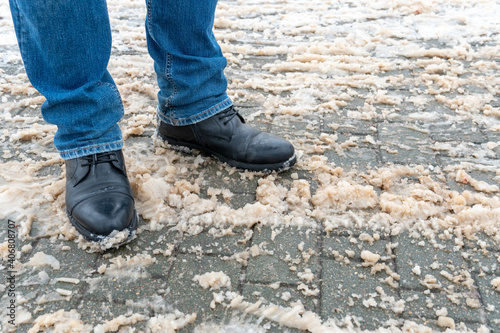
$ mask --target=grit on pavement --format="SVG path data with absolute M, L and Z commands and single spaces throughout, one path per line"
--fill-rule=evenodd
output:
M 500 332 L 500 21 L 500 5 L 494 0 L 349 1 L 289 0 L 219 1 L 214 31 L 227 61 L 228 93 L 248 123 L 286 138 L 295 145 L 299 159 L 295 167 L 278 174 L 239 172 L 198 151 L 189 156 L 154 141 L 157 82 L 144 35 L 145 4 L 138 0 L 109 0 L 114 45 L 109 66 L 124 102 L 125 115 L 120 124 L 124 133 L 127 167 L 141 221 L 136 237 L 128 245 L 103 250 L 83 240 L 67 220 L 64 209 L 64 163 L 51 143 L 56 127 L 44 122 L 39 111 L 44 98 L 30 85 L 21 63 L 7 3 L 0 3 L 0 96 L 1 100 L 0 245 L 2 280 L 0 284 L 0 332 L 415 332 Z

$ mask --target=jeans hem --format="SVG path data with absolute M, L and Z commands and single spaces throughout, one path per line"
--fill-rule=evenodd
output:
M 202 121 L 211 117 L 216 114 L 222 112 L 234 104 L 230 98 L 226 98 L 225 100 L 201 112 L 187 118 L 177 119 L 173 119 L 164 115 L 158 107 L 157 113 L 160 120 L 170 125 L 175 126 L 185 126 L 194 124 Z
M 112 151 L 119 150 L 123 148 L 123 141 L 122 140 L 116 142 L 94 145 L 82 148 L 72 150 L 64 151 L 59 151 L 60 156 L 65 160 L 76 158 L 99 153 Z

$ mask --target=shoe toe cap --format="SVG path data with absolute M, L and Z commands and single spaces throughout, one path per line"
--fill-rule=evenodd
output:
M 291 143 L 281 138 L 271 134 L 262 132 L 255 137 L 250 144 L 248 151 L 250 160 L 255 163 L 268 164 L 285 162 L 291 159 L 295 153 L 295 149 Z
M 131 224 L 135 214 L 134 209 L 134 203 L 133 199 L 125 195 L 120 195 L 112 196 L 108 195 L 94 197 L 81 203 L 73 209 L 72 216 L 82 227 L 91 233 L 102 236 L 107 236 L 116 230 L 121 231 L 129 227 Z

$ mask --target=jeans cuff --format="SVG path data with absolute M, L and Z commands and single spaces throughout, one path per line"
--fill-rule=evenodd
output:
M 65 160 L 81 157 L 85 156 L 99 153 L 112 151 L 119 150 L 123 148 L 123 141 L 117 141 L 119 142 L 106 143 L 72 150 L 66 151 L 59 151 L 61 157 Z
M 191 116 L 187 118 L 179 119 L 173 119 L 164 115 L 158 107 L 157 113 L 160 120 L 170 125 L 175 126 L 185 126 L 194 124 L 202 121 L 211 117 L 216 114 L 220 113 L 228 108 L 234 104 L 230 98 L 226 98 L 225 100 L 195 115 Z

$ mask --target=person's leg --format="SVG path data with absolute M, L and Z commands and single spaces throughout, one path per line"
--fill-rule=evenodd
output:
M 233 104 L 226 94 L 227 82 L 223 71 L 227 63 L 212 31 L 217 0 L 185 0 L 181 1 L 171 0 L 146 0 L 147 8 L 146 31 L 149 52 L 155 63 L 155 69 L 160 90 L 158 97 L 159 104 L 158 115 L 161 120 L 169 124 L 177 126 L 194 124 L 222 111 Z
M 158 128 L 157 134 L 159 138 L 184 151 L 188 148 L 202 150 L 215 156 L 232 166 L 240 168 L 259 171 L 268 170 L 283 170 L 294 164 L 296 160 L 293 146 L 287 141 L 256 129 L 244 123 L 243 119 L 232 106 L 232 102 L 226 94 L 227 82 L 223 72 L 227 63 L 213 34 L 213 26 L 217 0 L 146 0 L 148 13 L 146 23 L 149 54 L 154 58 L 159 87 Z
M 66 0 L 62 1 L 10 0 L 10 5 L 19 46 L 27 74 L 33 86 L 45 96 L 46 101 L 42 106 L 42 116 L 49 123 L 57 125 L 58 129 L 53 142 L 64 160 L 122 148 L 122 139 L 120 130 L 117 124 L 123 115 L 123 106 L 117 89 L 106 68 L 109 60 L 111 49 L 111 34 L 107 8 L 105 0 L 99 0 L 87 2 Z
M 70 221 L 87 240 L 101 241 L 115 230 L 120 231 L 127 229 L 131 237 L 138 225 L 133 196 L 127 177 L 122 152 L 122 138 L 118 123 L 123 114 L 123 106 L 117 89 L 107 69 L 111 48 L 111 35 L 106 0 L 83 2 L 70 0 L 54 1 L 28 0 L 9 0 L 19 46 L 28 77 L 35 88 L 47 98 L 42 108 L 42 118 L 58 127 L 53 143 L 66 161 L 66 208 Z

